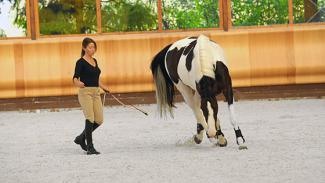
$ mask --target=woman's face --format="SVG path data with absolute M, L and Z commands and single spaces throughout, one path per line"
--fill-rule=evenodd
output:
M 86 48 L 83 48 L 85 52 L 85 54 L 90 55 L 88 56 L 93 56 L 94 55 L 96 51 L 96 47 L 95 47 L 94 43 L 89 43 Z

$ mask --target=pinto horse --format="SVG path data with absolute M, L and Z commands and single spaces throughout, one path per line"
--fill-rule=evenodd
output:
M 198 37 L 190 37 L 179 40 L 167 46 L 154 56 L 150 67 L 152 72 L 156 88 L 156 98 L 161 117 L 169 112 L 173 118 L 172 108 L 174 107 L 173 101 L 174 97 L 174 85 L 179 90 L 188 106 L 191 108 L 195 115 L 197 122 L 197 132 L 192 139 L 196 144 L 200 144 L 203 139 L 203 133 L 205 132 L 211 143 L 223 147 L 227 145 L 227 141 L 221 129 L 219 120 L 217 116 L 218 112 L 218 106 L 216 96 L 222 92 L 227 102 L 230 116 L 230 121 L 234 129 L 236 137 L 236 141 L 240 149 L 246 148 L 245 144 L 245 140 L 237 123 L 234 108 L 234 102 L 231 78 L 226 64 L 226 60 L 222 48 L 203 34 Z

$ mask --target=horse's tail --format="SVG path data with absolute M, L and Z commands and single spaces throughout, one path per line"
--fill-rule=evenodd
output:
M 153 77 L 156 88 L 156 102 L 157 100 L 158 109 L 160 113 L 160 117 L 165 116 L 168 110 L 169 114 L 173 117 L 172 107 L 174 107 L 173 103 L 174 95 L 174 86 L 172 81 L 169 77 L 165 66 L 165 57 L 167 52 L 171 45 L 171 44 L 167 46 L 156 55 L 155 55 L 153 59 L 150 67 L 152 72 Z

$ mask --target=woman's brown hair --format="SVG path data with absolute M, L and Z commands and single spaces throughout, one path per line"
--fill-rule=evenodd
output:
M 97 46 L 95 41 L 92 39 L 88 37 L 87 37 L 85 38 L 84 38 L 82 42 L 82 47 L 81 56 L 82 58 L 85 54 L 85 52 L 83 48 L 85 48 L 91 43 L 93 43 L 95 47 L 96 51 L 97 50 Z

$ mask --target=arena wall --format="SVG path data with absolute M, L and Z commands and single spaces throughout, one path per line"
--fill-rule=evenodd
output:
M 145 92 L 154 90 L 153 83 L 149 66 L 153 56 L 166 45 L 184 37 L 205 34 L 218 43 L 224 48 L 233 80 L 233 85 L 237 87 L 250 86 L 319 83 L 325 83 L 325 26 L 313 26 L 249 29 L 233 29 L 227 32 L 219 30 L 195 31 L 159 33 L 115 34 L 89 35 L 97 41 L 98 50 L 95 56 L 102 71 L 101 78 L 110 88 L 112 92 Z M 84 36 L 75 36 L 43 37 L 37 40 L 23 39 L 0 40 L 0 53 L 1 57 L 0 64 L 0 98 L 13 98 L 39 96 L 54 96 L 73 95 L 77 93 L 77 89 L 72 84 L 75 62 L 80 57 L 81 43 Z

